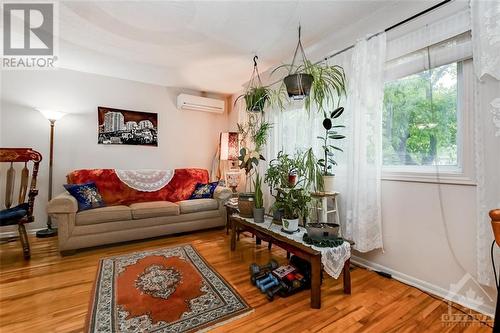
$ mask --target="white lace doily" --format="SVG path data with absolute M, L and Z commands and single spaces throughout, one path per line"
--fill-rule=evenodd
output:
M 250 218 L 243 218 L 238 215 L 238 217 L 267 229 L 275 233 L 293 240 L 320 252 L 321 252 L 321 261 L 323 265 L 323 269 L 332 277 L 336 279 L 340 276 L 345 263 L 351 256 L 351 251 L 350 244 L 346 241 L 340 246 L 331 248 L 319 247 L 307 244 L 303 240 L 303 236 L 306 232 L 306 228 L 299 227 L 300 231 L 293 234 L 289 234 L 281 231 L 281 226 L 272 223 L 272 218 L 266 216 L 264 223 L 256 223 Z
M 165 186 L 170 182 L 174 175 L 174 170 L 153 170 L 149 169 L 137 170 L 122 170 L 114 169 L 115 173 L 122 182 L 128 186 L 136 190 L 146 192 L 153 192 L 159 190 Z

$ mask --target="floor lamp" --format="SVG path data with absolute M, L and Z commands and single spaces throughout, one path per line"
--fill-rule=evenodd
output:
M 40 112 L 49 120 L 50 124 L 50 142 L 49 165 L 49 173 L 48 196 L 48 201 L 52 200 L 52 192 L 53 170 L 53 162 L 54 140 L 54 129 L 56 120 L 60 119 L 66 114 L 61 112 L 49 110 L 37 110 Z M 52 237 L 57 235 L 57 229 L 52 227 L 51 217 L 47 215 L 47 229 L 40 230 L 36 232 L 36 236 L 40 238 Z

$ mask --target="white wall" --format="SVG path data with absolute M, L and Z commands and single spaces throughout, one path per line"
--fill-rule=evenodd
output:
M 485 313 L 492 315 L 495 307 L 496 289 L 477 285 L 473 280 L 464 279 L 466 283 L 456 294 L 449 294 L 453 284 L 457 284 L 468 274 L 474 277 L 476 270 L 476 187 L 464 185 L 443 185 L 397 181 L 382 181 L 382 218 L 384 249 L 370 252 L 366 254 L 354 253 L 360 263 L 374 269 L 391 273 L 395 278 L 442 297 L 450 297 L 457 302 Z M 483 304 L 477 304 L 468 296 L 471 291 L 483 299 Z
M 29 228 L 42 228 L 46 221 L 45 212 L 47 199 L 48 179 L 49 123 L 34 107 L 50 108 L 70 113 L 56 123 L 55 137 L 54 194 L 62 192 L 66 174 L 72 170 L 80 168 L 165 169 L 188 167 L 198 167 L 210 170 L 219 139 L 219 133 L 228 129 L 227 113 L 220 115 L 208 113 L 176 110 L 176 97 L 180 90 L 125 80 L 67 70 L 48 70 L 46 71 L 12 71 L 2 72 L 1 110 L 0 115 L 0 142 L 3 147 L 31 147 L 40 152 L 44 159 L 42 163 L 38 186 L 40 193 L 36 200 L 36 222 L 29 224 Z M 158 113 L 159 129 L 159 147 L 116 145 L 97 145 L 97 106 L 105 106 L 123 109 Z

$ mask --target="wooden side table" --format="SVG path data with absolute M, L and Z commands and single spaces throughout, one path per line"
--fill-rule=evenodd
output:
M 231 232 L 231 237 L 230 248 L 233 252 L 236 248 L 236 239 L 238 231 L 243 230 L 249 231 L 259 239 L 270 242 L 287 251 L 307 261 L 311 264 L 311 308 L 318 309 L 321 307 L 321 252 L 313 249 L 313 248 L 274 232 L 263 225 L 259 225 L 254 223 L 249 222 L 244 219 L 237 216 L 230 216 Z M 350 258 L 344 262 L 342 274 L 343 278 L 343 290 L 345 294 L 351 294 Z
M 229 235 L 229 230 L 231 225 L 230 222 L 230 217 L 234 214 L 235 214 L 239 213 L 238 204 L 231 203 L 230 201 L 226 201 L 226 203 L 224 203 L 224 205 L 226 209 L 226 235 Z

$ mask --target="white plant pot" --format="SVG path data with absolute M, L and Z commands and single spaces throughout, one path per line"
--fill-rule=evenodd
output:
M 299 219 L 286 219 L 284 218 L 282 219 L 283 223 L 283 229 L 290 232 L 293 232 L 297 231 L 299 223 Z
M 325 193 L 331 193 L 335 192 L 334 185 L 335 176 L 323 176 L 324 190 Z

